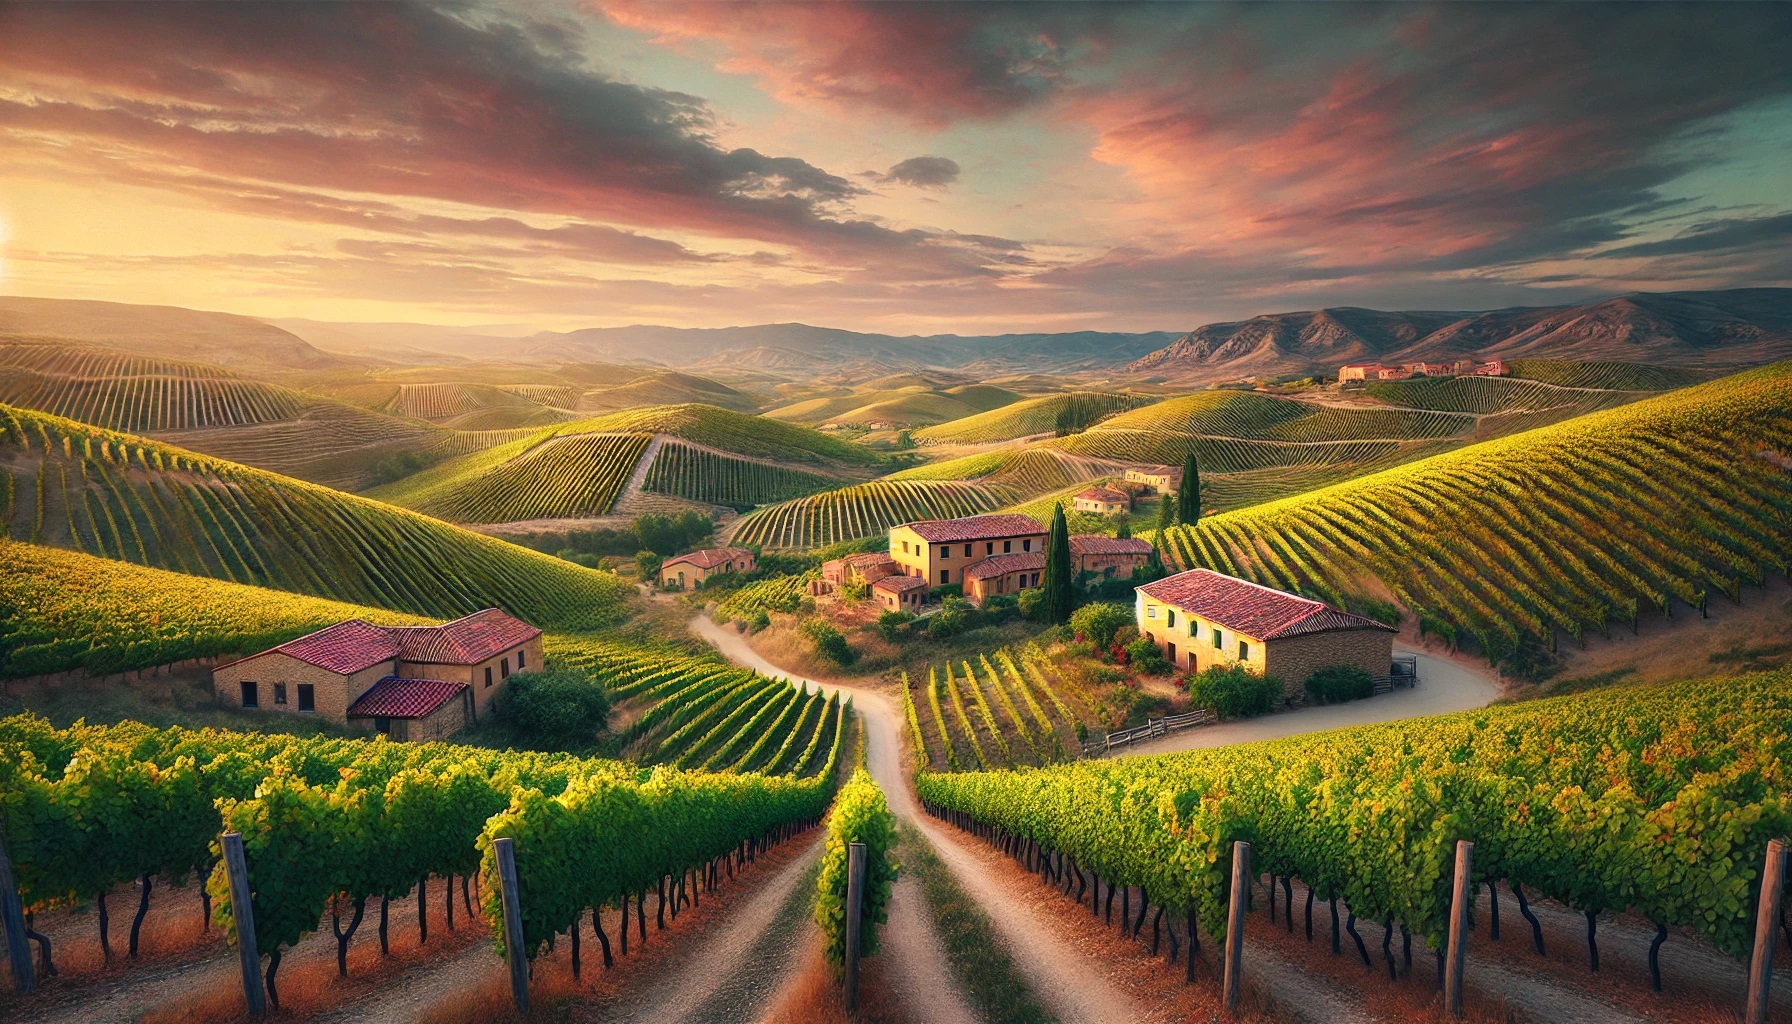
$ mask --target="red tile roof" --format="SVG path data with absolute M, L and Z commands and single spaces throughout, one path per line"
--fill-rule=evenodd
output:
M 1194 569 L 1139 587 L 1140 591 L 1155 599 L 1262 641 L 1329 631 L 1370 629 L 1397 632 L 1391 627 L 1357 615 L 1333 609 L 1323 603 L 1205 569 Z
M 975 579 L 987 579 L 999 577 L 1014 572 L 1044 569 L 1047 555 L 1043 552 L 1031 552 L 999 555 L 988 557 L 963 570 L 965 577 Z
M 370 688 L 352 703 L 347 713 L 349 718 L 383 717 L 416 719 L 425 717 L 467 689 L 467 684 L 438 680 L 386 677 Z
M 931 543 L 943 543 L 1046 534 L 1046 529 L 1031 517 L 1017 514 L 990 514 L 945 520 L 924 520 L 901 524 Z
M 394 627 L 389 630 L 399 643 L 401 660 L 420 663 L 464 665 L 477 664 L 539 636 L 542 631 L 497 609 L 486 609 L 436 627 Z
M 263 654 L 278 652 L 340 675 L 349 675 L 398 656 L 399 645 L 388 629 L 374 625 L 360 619 L 349 619 L 249 657 L 259 657 Z
M 1104 487 L 1091 487 L 1076 495 L 1076 499 L 1112 503 L 1125 503 L 1130 502 L 1130 496 L 1124 492 Z
M 869 552 L 851 555 L 842 559 L 847 564 L 858 569 L 882 565 L 886 563 L 893 565 L 899 564 L 893 558 L 886 553 L 878 552 Z
M 1099 535 L 1072 535 L 1069 539 L 1070 548 L 1073 555 L 1148 555 L 1151 549 L 1150 543 L 1140 538 L 1116 538 Z
M 249 657 L 278 652 L 340 675 L 349 675 L 394 658 L 417 663 L 472 665 L 488 659 L 539 636 L 542 631 L 497 609 L 486 609 L 439 626 L 415 627 L 381 627 L 356 618 L 347 620 Z
M 884 577 L 873 584 L 873 589 L 886 591 L 894 593 L 900 593 L 927 586 L 927 581 L 920 577 L 897 574 Z
M 727 547 L 699 550 L 674 557 L 662 563 L 662 567 L 683 563 L 692 565 L 705 570 L 713 569 L 731 560 L 745 557 L 750 558 L 753 553 L 748 549 L 740 547 Z

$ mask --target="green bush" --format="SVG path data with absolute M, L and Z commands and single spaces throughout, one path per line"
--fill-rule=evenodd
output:
M 1128 662 L 1137 672 L 1149 675 L 1161 675 L 1169 672 L 1172 667 L 1163 654 L 1149 638 L 1141 636 L 1130 641 L 1125 646 Z
M 1029 621 L 1043 623 L 1048 621 L 1045 597 L 1043 588 L 1036 587 L 1021 591 L 1017 596 L 1017 604 L 1021 615 Z
M 934 614 L 928 621 L 928 635 L 941 639 L 955 637 L 986 625 L 986 619 L 982 612 L 968 601 L 959 597 L 946 597 L 943 602 L 942 610 Z
M 878 926 L 887 920 L 887 905 L 900 867 L 894 857 L 894 820 L 882 792 L 863 768 L 858 768 L 838 792 L 829 815 L 815 902 L 815 919 L 826 939 L 826 958 L 837 967 L 844 964 L 847 884 L 849 868 L 849 843 L 862 842 L 866 847 L 866 873 L 862 907 L 859 954 L 862 958 L 878 952 Z
M 818 654 L 834 664 L 843 667 L 850 665 L 856 660 L 857 655 L 848 644 L 843 634 L 831 624 L 821 619 L 810 619 L 802 624 L 802 631 L 813 643 Z
M 1133 612 L 1122 604 L 1104 602 L 1086 605 L 1073 612 L 1070 618 L 1070 624 L 1073 632 L 1093 644 L 1098 651 L 1105 651 L 1113 642 L 1118 629 L 1133 624 Z
M 905 626 L 915 618 L 911 613 L 895 610 L 884 610 L 876 621 L 876 627 L 880 636 L 886 641 L 895 642 L 901 637 Z
M 771 622 L 768 612 L 763 607 L 753 611 L 745 621 L 749 633 L 757 633 L 769 627 Z
M 580 671 L 551 670 L 538 673 L 518 673 L 510 676 L 495 706 L 495 717 L 498 724 L 507 730 L 518 745 L 545 750 L 585 750 L 593 746 L 607 726 L 610 709 L 609 695 L 598 684 Z
M 1274 677 L 1258 676 L 1239 666 L 1214 666 L 1188 679 L 1188 691 L 1196 706 L 1212 709 L 1221 719 L 1252 717 L 1269 712 L 1282 692 L 1282 682 Z
M 1357 666 L 1336 665 L 1319 668 L 1305 681 L 1305 690 L 1320 703 L 1335 703 L 1370 697 L 1373 692 L 1373 677 L 1365 670 Z
M 664 561 L 664 556 L 646 549 L 635 552 L 634 559 L 642 580 L 650 582 L 657 580 Z M 561 557 L 567 557 L 564 553 Z M 596 568 L 594 564 L 589 566 Z

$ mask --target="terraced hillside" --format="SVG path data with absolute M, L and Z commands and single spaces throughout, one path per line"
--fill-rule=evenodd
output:
M 643 489 L 699 502 L 746 505 L 809 493 L 865 478 L 880 457 L 863 448 L 808 429 L 713 407 L 686 405 L 632 410 L 552 427 L 496 447 L 447 462 L 370 493 L 381 500 L 458 522 L 485 523 L 596 516 L 609 513 L 631 478 L 639 473 Z
M 647 764 L 664 764 L 683 769 L 809 775 L 821 769 L 837 741 L 845 719 L 842 701 L 728 664 L 717 657 L 594 637 L 550 636 L 543 651 L 551 662 L 586 670 L 600 681 L 616 703 L 619 721 L 629 721 L 607 741 L 611 753 Z
M 1051 764 L 1074 759 L 1081 752 L 1076 725 L 1096 720 L 1095 700 L 1077 680 L 1059 674 L 1038 654 L 1016 654 L 1003 650 L 974 662 L 964 661 L 929 670 L 927 680 L 905 680 L 904 705 L 920 770 L 970 770 Z
M 917 431 L 913 437 L 920 444 L 983 444 L 1053 433 L 1058 429 L 1061 415 L 1073 411 L 1091 417 L 1115 414 L 1150 403 L 1154 398 L 1135 394 L 1088 391 L 1074 391 L 1012 403 L 992 410 Z
M 1367 587 L 1383 587 L 1417 617 L 1424 630 L 1457 642 L 1471 639 L 1492 660 L 1522 664 L 1565 634 L 1571 637 L 1634 622 L 1644 613 L 1702 608 L 1713 592 L 1740 600 L 1743 585 L 1792 566 L 1792 364 L 1781 363 L 1532 431 L 1474 445 L 1301 495 L 1215 516 L 1171 532 L 1165 555 L 1183 567 L 1205 566 L 1345 604 Z
M 887 424 L 906 427 L 929 426 L 976 415 L 1014 403 L 1023 397 L 1018 393 L 986 385 L 958 385 L 939 389 L 921 383 L 902 387 L 860 388 L 846 394 L 805 400 L 770 410 L 764 414 L 771 418 L 814 426 L 825 424 L 856 425 Z
M 0 679 L 79 669 L 98 675 L 167 664 L 188 659 L 260 651 L 352 616 L 387 625 L 424 625 L 432 620 L 407 614 L 163 570 L 46 546 L 0 539 L 0 608 L 4 608 L 10 631 L 7 645 L 0 652 Z
M 489 606 L 501 607 L 542 627 L 589 628 L 612 622 L 623 612 L 627 586 L 611 574 L 592 571 L 391 506 L 140 438 L 10 406 L 0 406 L 0 520 L 8 537 L 195 575 L 432 616 L 452 617 Z
M 1008 503 L 1008 496 L 977 483 L 949 480 L 875 480 L 761 508 L 737 520 L 731 535 L 732 544 L 758 544 L 770 548 L 805 548 L 825 546 L 839 541 L 873 536 L 901 523 L 923 518 L 950 518 L 990 512 Z

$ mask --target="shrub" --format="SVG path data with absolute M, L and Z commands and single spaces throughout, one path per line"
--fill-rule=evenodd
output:
M 821 619 L 811 619 L 803 623 L 802 631 L 813 643 L 818 654 L 834 664 L 843 667 L 850 665 L 856 660 L 857 655 L 848 644 L 843 634 L 831 624 Z
M 1252 717 L 1271 711 L 1282 690 L 1281 680 L 1272 677 L 1258 676 L 1239 666 L 1214 666 L 1187 679 L 1188 690 L 1193 701 L 1197 706 L 1209 708 L 1222 719 Z
M 887 642 L 895 642 L 900 638 L 905 626 L 916 618 L 911 614 L 897 610 L 886 610 L 881 613 L 876 622 L 876 627 L 880 636 Z
M 867 957 L 878 950 L 878 926 L 887 920 L 887 906 L 900 865 L 894 860 L 894 820 L 881 790 L 862 767 L 840 789 L 829 814 L 815 901 L 815 919 L 826 938 L 826 958 L 837 967 L 844 963 L 846 906 L 850 843 L 859 841 L 866 845 L 866 874 L 863 897 L 859 954 Z
M 643 581 L 656 581 L 664 561 L 664 556 L 649 550 L 642 550 L 635 553 L 634 560 Z
M 745 621 L 749 633 L 757 633 L 769 627 L 771 623 L 768 612 L 762 607 L 753 611 Z
M 1043 589 L 1037 587 L 1021 591 L 1017 597 L 1017 606 L 1022 616 L 1030 621 L 1043 623 L 1048 621 L 1045 597 Z
M 1012 620 L 1020 616 L 1018 598 L 1013 595 L 995 595 L 986 599 L 981 609 L 986 620 L 992 623 L 998 623 Z
M 510 676 L 495 707 L 495 717 L 519 745 L 549 750 L 581 750 L 590 748 L 606 728 L 610 709 L 610 697 L 598 684 L 581 672 L 561 670 L 536 673 L 518 673 Z
M 1149 675 L 1161 675 L 1169 672 L 1172 667 L 1163 654 L 1149 638 L 1140 636 L 1129 642 L 1124 648 L 1128 662 L 1137 672 Z
M 946 597 L 941 610 L 929 619 L 928 631 L 930 636 L 943 639 L 959 635 L 984 626 L 986 621 L 982 612 L 965 599 L 958 597 Z
M 1335 703 L 1370 697 L 1373 692 L 1373 677 L 1365 670 L 1357 666 L 1343 665 L 1333 665 L 1318 669 L 1305 681 L 1305 689 L 1319 703 Z
M 1098 649 L 1106 649 L 1113 643 L 1118 630 L 1133 623 L 1133 615 L 1130 609 L 1121 604 L 1104 602 L 1086 605 L 1071 614 L 1070 623 L 1073 632 L 1082 637 Z

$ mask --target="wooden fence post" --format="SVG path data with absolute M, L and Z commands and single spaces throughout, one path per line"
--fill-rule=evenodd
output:
M 851 842 L 848 847 L 849 861 L 845 914 L 845 991 L 846 1005 L 849 1012 L 856 1009 L 860 949 L 867 849 L 863 842 Z
M 262 977 L 255 928 L 249 878 L 241 833 L 225 832 L 220 839 L 227 875 L 232 918 L 236 932 L 242 985 L 248 1012 L 251 1016 L 262 1016 L 266 1010 L 266 994 Z
M 0 915 L 4 920 L 4 931 L 8 947 L 10 967 L 15 992 L 22 995 L 35 991 L 36 978 L 24 922 L 22 908 L 3 831 L 0 831 Z
M 1225 962 L 1223 982 L 1224 1000 L 1228 1013 L 1236 1015 L 1240 994 L 1245 921 L 1247 909 L 1246 900 L 1251 882 L 1251 844 L 1244 841 L 1234 841 L 1231 886 L 1225 948 Z
M 513 1000 L 520 1015 L 527 1016 L 529 1010 L 528 973 L 529 969 L 523 927 L 513 838 L 496 838 L 493 843 L 494 853 L 500 876 L 502 901 L 504 938 Z
M 1459 1020 L 1463 1015 L 1462 996 L 1468 927 L 1469 904 L 1473 887 L 1471 878 L 1473 842 L 1460 839 L 1457 844 L 1446 958 L 1445 987 L 1445 1002 L 1449 1013 Z
M 1758 903 L 1756 931 L 1751 961 L 1744 1024 L 1766 1024 L 1769 1012 L 1769 997 L 1776 950 L 1776 932 L 1781 903 L 1784 895 L 1785 871 L 1787 863 L 1787 845 L 1784 839 L 1772 839 L 1768 844 Z

